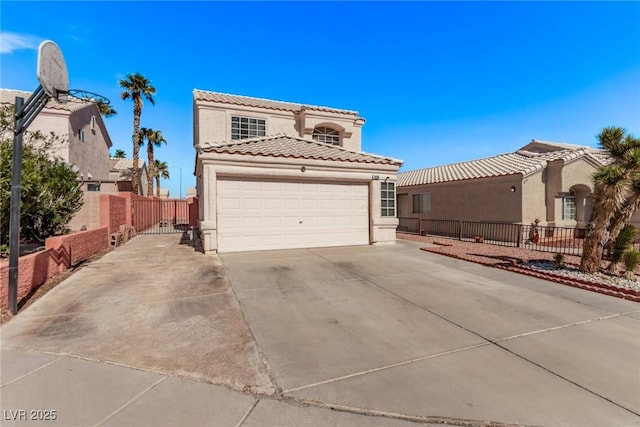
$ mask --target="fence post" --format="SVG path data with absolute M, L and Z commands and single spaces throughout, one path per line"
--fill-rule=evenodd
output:
M 522 224 L 518 224 L 517 227 L 517 246 L 518 248 L 521 247 L 522 235 Z
M 462 221 L 459 221 L 458 239 L 460 239 L 458 240 L 462 241 Z

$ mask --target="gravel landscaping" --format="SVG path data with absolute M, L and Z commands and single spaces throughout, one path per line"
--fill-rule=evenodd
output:
M 592 274 L 581 273 L 577 267 L 580 262 L 580 257 L 576 256 L 564 255 L 565 267 L 557 269 L 553 261 L 555 253 L 523 248 L 518 248 L 462 241 L 434 236 L 421 236 L 404 233 L 397 233 L 397 238 L 421 242 L 428 244 L 423 250 L 485 265 L 508 270 L 563 284 L 635 301 L 640 303 L 640 282 L 634 274 L 634 281 L 621 276 L 616 276 L 603 272 Z M 607 262 L 603 260 L 603 267 L 608 267 Z

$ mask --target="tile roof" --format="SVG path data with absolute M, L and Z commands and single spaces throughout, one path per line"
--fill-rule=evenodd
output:
M 74 112 L 88 107 L 93 104 L 80 101 L 70 101 L 65 104 L 62 104 L 53 99 L 50 99 L 45 106 L 45 110 L 50 109 Z M 9 89 L 0 89 L 0 104 L 14 104 L 16 95 L 25 98 L 25 101 L 31 96 L 32 92 Z
M 214 153 L 293 158 L 350 162 L 395 165 L 400 166 L 403 161 L 367 153 L 348 150 L 343 148 L 305 139 L 289 136 L 282 134 L 269 136 L 245 139 L 217 144 L 204 143 L 200 148 L 203 152 Z
M 408 186 L 448 182 L 471 179 L 493 177 L 520 174 L 525 177 L 545 168 L 548 162 L 556 160 L 568 162 L 583 156 L 594 165 L 606 164 L 610 161 L 606 151 L 583 146 L 565 144 L 535 142 L 545 144 L 552 150 L 555 146 L 555 151 L 537 152 L 522 150 L 514 152 L 481 159 L 411 171 L 398 174 L 397 186 Z
M 194 89 L 193 94 L 194 100 L 198 100 L 215 102 L 245 106 L 285 111 L 299 112 L 303 110 L 312 110 L 329 112 L 353 115 L 358 116 L 358 111 L 339 109 L 330 107 L 318 106 L 278 101 L 266 99 L 215 92 Z
M 121 170 L 119 171 L 130 169 L 133 167 L 133 159 L 127 158 L 110 158 L 110 169 L 113 170 Z M 142 159 L 138 159 L 138 167 L 142 169 L 145 165 L 145 161 Z

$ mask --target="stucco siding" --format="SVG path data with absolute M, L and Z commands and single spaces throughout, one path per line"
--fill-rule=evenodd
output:
M 592 165 L 582 159 L 578 159 L 578 160 L 565 164 L 562 170 L 562 186 L 561 191 L 565 192 L 569 192 L 574 185 L 584 185 L 588 187 L 591 192 L 593 188 L 593 175 L 596 170 L 595 166 Z
M 522 224 L 531 224 L 536 218 L 541 220 L 541 225 L 545 225 L 548 220 L 548 211 L 546 186 L 548 177 L 547 171 L 540 171 L 526 177 L 523 181 L 522 200 Z
M 521 174 L 509 176 L 413 186 L 398 188 L 399 206 L 399 216 L 407 218 L 450 219 L 469 221 L 481 221 L 514 223 L 522 221 L 522 183 Z M 430 211 L 423 213 L 413 213 L 412 204 L 413 194 L 430 193 Z
M 198 144 L 226 142 L 231 140 L 231 116 L 237 116 L 264 119 L 266 123 L 265 135 L 285 134 L 291 136 L 295 136 L 311 140 L 314 128 L 322 126 L 331 128 L 339 132 L 342 147 L 353 151 L 361 151 L 361 129 L 365 119 L 354 116 L 322 111 L 309 111 L 299 112 L 264 109 L 256 107 L 242 106 L 206 102 L 200 103 L 194 102 L 194 143 Z
M 68 133 L 69 137 L 69 162 L 78 166 L 79 172 L 85 179 L 102 180 L 109 180 L 109 146 L 105 139 L 101 128 L 97 123 L 99 113 L 93 108 L 86 108 L 70 114 Z M 84 135 L 84 142 L 80 138 L 80 130 Z

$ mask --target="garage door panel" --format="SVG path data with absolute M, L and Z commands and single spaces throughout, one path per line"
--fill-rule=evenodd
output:
M 344 184 L 238 181 L 218 180 L 218 247 L 220 251 L 235 251 L 352 245 L 369 244 L 369 213 L 368 186 L 364 184 Z

